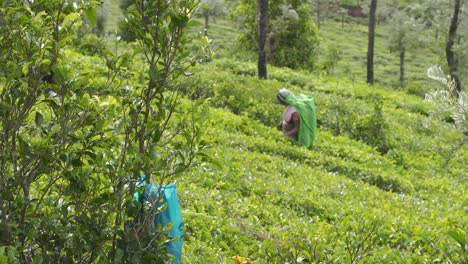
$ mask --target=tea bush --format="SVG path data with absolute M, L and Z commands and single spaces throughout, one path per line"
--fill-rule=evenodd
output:
M 381 262 L 456 261 L 463 260 L 463 251 L 447 233 L 457 227 L 466 228 L 467 219 L 462 208 L 463 201 L 453 202 L 463 194 L 466 181 L 460 173 L 460 168 L 466 168 L 466 152 L 460 152 L 450 168 L 444 167 L 445 157 L 460 134 L 449 125 L 430 119 L 431 106 L 416 97 L 404 93 L 331 78 L 314 77 L 309 74 L 273 67 L 270 80 L 260 81 L 251 74 L 239 74 L 241 68 L 245 72 L 254 71 L 254 65 L 244 62 L 236 64 L 229 60 L 215 60 L 212 65 L 198 65 L 191 81 L 212 108 L 203 126 L 207 128 L 205 140 L 211 147 L 205 150 L 216 162 L 204 161 L 194 170 L 179 179 L 184 197 L 182 203 L 186 205 L 185 217 L 188 228 L 215 234 L 212 239 L 187 237 L 185 261 L 200 261 L 205 258 L 220 263 L 229 263 L 232 256 L 241 255 L 262 263 L 282 263 L 305 259 L 318 262 L 345 261 Z M 275 103 L 274 94 L 284 86 L 296 92 L 314 95 L 317 104 L 319 125 L 318 140 L 311 151 L 286 138 L 273 128 L 280 118 L 282 107 Z
M 314 151 L 307 150 L 282 137 L 280 133 L 245 116 L 237 116 L 223 110 L 212 109 L 207 122 L 206 141 L 212 144 L 209 150 L 219 164 L 202 163 L 189 174 L 180 177 L 184 217 L 188 229 L 211 234 L 211 240 L 193 233 L 188 233 L 185 260 L 197 262 L 205 258 L 220 263 L 229 263 L 230 256 L 242 255 L 263 263 L 284 263 L 301 257 L 317 261 L 330 261 L 340 259 L 348 262 L 358 259 L 371 262 L 386 259 L 396 261 L 456 260 L 462 257 L 461 252 L 447 234 L 447 220 L 458 218 L 455 222 L 463 226 L 466 219 L 462 210 L 453 211 L 449 200 L 427 200 L 445 192 L 440 184 L 428 185 L 426 181 L 416 180 L 412 175 L 365 144 L 322 131 Z M 463 190 L 458 187 L 452 197 L 456 197 Z M 382 188 L 383 180 L 392 187 Z M 449 211 L 458 216 L 448 216 Z

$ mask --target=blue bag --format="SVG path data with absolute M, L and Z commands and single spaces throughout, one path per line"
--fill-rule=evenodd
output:
M 158 198 L 159 192 L 163 197 L 157 206 L 159 207 L 166 203 L 168 204 L 166 210 L 159 212 L 155 215 L 154 224 L 156 226 L 160 225 L 164 227 L 171 223 L 173 224 L 172 228 L 167 232 L 169 237 L 177 240 L 167 243 L 166 246 L 167 251 L 176 258 L 172 264 L 181 264 L 183 241 L 183 227 L 181 211 L 176 190 L 176 184 L 169 184 L 161 187 L 151 184 L 145 184 L 145 191 L 143 195 L 143 201 L 154 201 Z M 139 194 L 135 193 L 133 197 L 135 200 L 139 200 Z M 144 180 L 137 185 L 140 186 L 144 185 Z

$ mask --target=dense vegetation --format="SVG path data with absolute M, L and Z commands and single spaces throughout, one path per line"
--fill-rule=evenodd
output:
M 361 259 L 366 262 L 421 262 L 437 260 L 444 262 L 462 260 L 463 250 L 448 234 L 456 230 L 466 230 L 466 150 L 459 152 L 446 164 L 446 158 L 453 145 L 461 136 L 447 125 L 428 118 L 431 108 L 418 97 L 398 92 L 380 90 L 365 84 L 327 78 L 319 79 L 283 69 L 272 69 L 270 81 L 260 83 L 255 77 L 237 74 L 250 68 L 253 73 L 255 65 L 224 60 L 198 68 L 203 72 L 196 83 L 203 87 L 199 94 L 212 95 L 210 103 L 220 109 L 212 109 L 206 124 L 205 140 L 212 146 L 210 154 L 216 161 L 202 163 L 190 173 L 178 179 L 187 227 L 186 256 L 188 262 L 203 262 L 228 263 L 230 256 L 237 254 L 255 259 L 262 263 L 290 263 L 301 257 L 317 262 L 355 262 Z M 315 96 L 317 102 L 321 127 L 319 139 L 312 152 L 282 137 L 273 127 L 281 108 L 273 103 L 273 93 L 283 86 Z
M 441 57 L 436 48 L 427 48 L 423 54 L 415 52 L 408 57 L 407 83 L 403 86 L 398 81 L 398 60 L 385 46 L 384 28 L 377 33 L 376 85 L 370 86 L 364 82 L 365 25 L 353 21 L 343 25 L 341 21 L 329 20 L 317 31 L 320 42 L 315 71 L 268 66 L 268 80 L 259 80 L 256 76 L 255 54 L 238 49 L 234 40 L 239 29 L 226 16 L 210 24 L 209 40 L 196 33 L 203 31 L 201 23 L 191 23 L 173 7 L 160 15 L 166 19 L 150 21 L 168 34 L 147 33 L 138 26 L 150 24 L 133 9 L 133 31 L 141 42 L 125 43 L 114 36 L 102 38 L 83 30 L 99 18 L 86 4 L 57 13 L 54 1 L 36 1 L 54 12 L 36 13 L 20 6 L 8 11 L 2 6 L 2 25 L 24 25 L 8 32 L 31 32 L 45 40 L 46 51 L 32 39 L 28 49 L 19 49 L 22 34 L 2 34 L 2 58 L 0 84 L 1 145 L 0 230 L 0 263 L 116 263 L 125 262 L 162 263 L 169 260 L 163 245 L 166 239 L 164 228 L 152 229 L 138 221 L 143 204 L 132 200 L 132 193 L 140 190 L 133 183 L 143 173 L 155 184 L 173 182 L 177 184 L 185 230 L 183 263 L 232 263 L 235 255 L 260 263 L 467 263 L 468 201 L 467 193 L 468 151 L 465 134 L 458 129 L 448 111 L 439 111 L 441 106 L 424 100 L 425 93 L 440 87 L 425 76 L 426 69 Z M 319 134 L 317 143 L 312 150 L 301 147 L 274 129 L 283 108 L 275 102 L 275 92 L 283 88 L 315 97 L 318 112 Z M 174 35 L 161 41 L 179 40 L 172 49 L 155 50 L 159 39 L 179 31 L 171 26 L 190 29 L 188 37 Z M 177 61 L 174 68 L 166 60 L 152 61 L 157 56 Z M 107 21 L 102 28 L 117 28 L 119 23 Z M 15 16 L 13 12 L 23 12 L 30 20 Z M 88 17 L 80 29 L 79 15 Z M 57 20 L 66 30 L 48 33 L 58 29 Z M 103 10 L 116 10 L 116 2 Z M 52 72 L 50 83 L 42 80 Z M 147 15 L 160 10 L 147 9 Z M 179 48 L 173 57 L 170 52 Z

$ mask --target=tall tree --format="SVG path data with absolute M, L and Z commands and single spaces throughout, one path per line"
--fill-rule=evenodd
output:
M 375 32 L 376 18 L 377 0 L 371 0 L 370 12 L 369 14 L 368 35 L 368 41 L 367 62 L 367 83 L 373 84 L 374 82 L 374 72 L 373 68 L 374 64 L 374 38 Z
M 168 232 L 153 223 L 155 211 L 163 208 L 154 200 L 151 208 L 133 199 L 133 193 L 143 193 L 145 187 L 136 186 L 141 174 L 161 186 L 173 175 L 188 167 L 194 156 L 197 125 L 191 122 L 193 113 L 177 107 L 187 91 L 181 92 L 180 80 L 187 68 L 197 61 L 186 47 L 185 29 L 190 26 L 189 21 L 197 6 L 198 0 L 174 1 L 157 0 L 152 1 L 136 0 L 126 19 L 138 41 L 134 44 L 135 49 L 124 49 L 132 54 L 113 49 L 104 50 L 102 57 L 94 56 L 91 64 L 77 52 L 69 52 L 85 17 L 91 21 L 96 21 L 95 7 L 99 5 L 99 0 L 84 1 L 71 5 L 62 0 L 36 0 L 32 1 L 1 1 L 0 10 L 0 47 L 0 263 L 5 263 L 5 253 L 8 263 L 96 263 L 102 260 L 114 263 L 162 263 L 169 260 L 164 246 Z M 129 70 L 138 68 L 138 73 Z
M 259 38 L 258 43 L 258 77 L 265 79 L 267 78 L 267 71 L 266 62 L 267 64 L 266 51 L 267 30 L 268 28 L 268 0 L 257 0 L 258 24 L 258 34 Z
M 287 2 L 282 0 L 270 0 L 268 3 L 268 22 L 266 46 L 267 60 L 272 65 L 293 68 L 305 68 L 309 69 L 314 67 L 316 60 L 316 48 L 318 44 L 317 29 L 311 17 L 310 6 L 307 0 L 296 0 Z M 239 37 L 240 44 L 243 49 L 257 52 L 259 38 L 258 34 L 257 1 L 247 0 L 239 0 L 240 4 L 231 15 L 242 22 L 242 32 Z
M 224 0 L 202 0 L 201 3 L 202 4 L 200 10 L 201 15 L 204 17 L 205 31 L 205 35 L 208 35 L 209 21 L 209 17 L 212 16 L 213 21 L 216 22 L 216 17 L 227 13 L 225 6 Z
M 332 16 L 339 12 L 342 8 L 340 4 L 339 0 L 309 0 L 310 5 L 312 9 L 316 16 L 316 20 L 315 21 L 318 29 L 320 29 L 321 23 L 323 20 L 324 22 L 327 17 Z
M 70 56 L 61 50 L 73 38 L 79 27 L 85 14 L 92 15 L 87 18 L 94 21 L 93 11 L 98 1 L 89 1 L 72 7 L 59 0 L 46 1 L 3 1 L 0 10 L 1 39 L 0 48 L 0 149 L 0 245 L 8 250 L 10 255 L 8 262 L 27 263 L 35 261 L 51 263 L 76 262 L 93 262 L 86 255 L 93 256 L 95 251 L 91 249 L 93 244 L 97 245 L 98 237 L 92 235 L 84 237 L 81 232 L 93 233 L 88 227 L 95 213 L 99 214 L 103 212 L 95 206 L 92 212 L 83 206 L 83 197 L 89 200 L 96 198 L 87 189 L 85 182 L 92 177 L 83 169 L 83 164 L 87 163 L 87 153 L 91 153 L 96 161 L 95 146 L 90 139 L 103 133 L 96 125 L 101 121 L 91 101 L 89 85 L 83 85 L 75 76 L 77 72 L 70 70 Z M 62 204 L 66 204 L 67 210 L 60 210 Z M 74 244 L 79 236 L 80 244 Z M 89 248 L 85 254 L 84 247 Z M 105 222 L 107 217 L 102 215 Z
M 123 151 L 121 157 L 122 165 L 133 168 L 131 181 L 128 185 L 129 192 L 132 196 L 140 187 L 138 183 L 143 175 L 147 184 L 166 185 L 172 177 L 189 167 L 193 161 L 196 149 L 195 140 L 197 128 L 189 116 L 178 114 L 182 94 L 180 79 L 196 60 L 186 48 L 187 40 L 186 31 L 191 18 L 198 6 L 198 0 L 177 1 L 155 0 L 151 1 L 141 0 L 137 0 L 128 8 L 127 18 L 128 28 L 135 34 L 136 42 L 141 52 L 145 64 L 143 68 L 146 72 L 138 82 L 134 83 L 132 89 L 123 96 L 125 102 L 122 107 L 126 109 L 123 114 L 125 121 L 122 128 L 125 134 L 124 143 L 126 147 Z M 150 210 L 145 210 L 136 215 L 141 221 L 137 223 L 130 221 L 125 222 L 125 228 L 129 230 L 136 229 L 130 233 L 126 233 L 124 240 L 131 242 L 125 245 L 124 253 L 129 256 L 137 262 L 143 261 L 147 256 L 141 255 L 147 252 L 158 252 L 162 236 L 156 235 L 152 228 L 158 208 L 161 196 L 151 201 Z M 152 261 L 152 263 L 163 263 L 160 259 Z
M 322 17 L 322 1 L 320 0 L 310 0 L 309 2 L 312 8 L 316 15 L 316 24 L 318 29 L 320 29 L 320 24 Z
M 449 30 L 446 44 L 445 49 L 446 55 L 449 71 L 450 76 L 453 78 L 457 97 L 461 90 L 461 84 L 460 80 L 458 76 L 458 60 L 455 53 L 453 49 L 455 44 L 455 41 L 457 37 L 457 31 L 459 24 L 459 18 L 461 7 L 460 0 L 455 0 L 454 5 L 454 9 Z
M 422 41 L 420 32 L 422 31 L 423 24 L 418 21 L 413 17 L 411 15 L 408 9 L 403 9 L 398 7 L 387 10 L 389 18 L 387 21 L 390 29 L 388 35 L 386 44 L 391 52 L 399 54 L 400 64 L 400 74 L 399 78 L 400 84 L 403 84 L 405 77 L 405 58 L 407 51 L 416 48 L 417 45 L 421 45 Z

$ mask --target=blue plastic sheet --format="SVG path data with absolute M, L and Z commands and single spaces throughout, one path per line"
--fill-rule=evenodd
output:
M 154 221 L 155 226 L 162 225 L 160 226 L 165 227 L 170 223 L 172 223 L 172 228 L 168 232 L 168 236 L 176 240 L 173 241 L 166 244 L 166 248 L 170 254 L 176 258 L 172 264 L 181 264 L 183 241 L 183 225 L 180 207 L 176 190 L 176 184 L 170 184 L 160 187 L 156 185 L 141 182 L 137 185 L 140 186 L 145 185 L 145 191 L 143 195 L 143 201 L 156 201 L 161 193 L 162 196 L 157 206 L 160 207 L 165 203 L 167 203 L 166 210 L 156 213 Z M 135 200 L 139 200 L 139 194 L 135 193 L 133 197 Z

